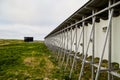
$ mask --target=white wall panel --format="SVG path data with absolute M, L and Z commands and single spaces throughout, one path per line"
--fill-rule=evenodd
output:
M 75 29 L 73 30 L 72 31 L 72 40 L 73 40 L 72 51 L 75 51 L 75 45 L 74 45 L 76 37 Z M 73 38 L 74 38 L 75 39 L 73 39 Z
M 118 62 L 120 65 L 120 16 L 118 17 L 113 18 L 113 22 L 112 25 L 113 23 L 112 30 L 113 30 L 112 33 L 113 33 L 112 36 L 112 44 L 113 42 L 112 46 L 113 50 L 112 48 L 112 61 L 114 62 Z
M 106 32 L 103 31 L 103 27 L 107 27 L 108 21 L 109 20 L 102 20 L 101 18 L 100 22 L 95 24 L 95 31 L 96 29 L 95 33 L 96 37 L 95 35 L 96 38 L 95 43 L 96 50 L 95 51 L 95 57 L 100 57 L 103 51 L 104 41 L 105 43 Z M 108 59 L 108 44 L 107 42 L 106 48 L 104 54 L 104 59 Z
M 82 30 L 82 27 L 81 27 L 79 28 L 78 29 L 78 43 L 79 41 Z M 82 47 L 79 43 L 78 46 L 79 44 L 78 52 L 82 53 Z M 84 38 L 81 37 L 80 43 L 82 43 L 82 39 Z
M 93 25 L 89 24 L 88 25 L 86 28 L 86 35 L 87 33 L 86 37 L 87 41 L 86 39 L 87 46 L 89 41 L 92 28 L 92 26 Z M 88 56 L 91 56 L 92 54 L 92 43 L 91 41 L 89 47 L 88 52 Z M 91 38 L 92 40 L 92 37 Z M 86 51 L 85 50 L 85 52 L 86 52 Z

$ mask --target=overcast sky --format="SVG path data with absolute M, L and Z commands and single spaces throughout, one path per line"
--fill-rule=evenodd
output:
M 25 35 L 26 36 L 31 36 L 35 37 L 36 40 L 43 40 L 45 36 L 49 33 L 60 24 L 67 18 L 71 15 L 83 5 L 89 0 L 0 0 L 0 39 L 23 39 Z

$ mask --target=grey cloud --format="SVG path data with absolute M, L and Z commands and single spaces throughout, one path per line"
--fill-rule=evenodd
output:
M 81 6 L 86 2 L 89 0 L 0 0 L 0 30 L 3 30 L 1 33 L 8 33 L 15 35 L 12 37 L 15 38 L 14 36 L 18 36 L 13 34 L 16 34 L 13 32 L 17 31 L 19 35 L 24 36 L 26 34 L 35 35 L 33 36 L 37 35 L 36 37 L 42 38 L 50 32 L 62 22 L 67 18 Z M 1 34 L 0 37 L 3 37 Z M 40 35 L 43 37 L 39 37 Z M 3 29 L 4 26 L 4 30 Z M 5 34 L 4 36 L 6 36 Z M 20 31 L 21 30 L 23 31 Z M 10 31 L 12 32 L 9 32 Z

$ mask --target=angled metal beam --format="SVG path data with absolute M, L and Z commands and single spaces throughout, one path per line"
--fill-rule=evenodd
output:
M 71 77 L 73 70 L 75 62 L 75 56 L 77 55 L 75 55 L 73 61 L 72 66 L 70 72 L 69 78 L 71 79 Z M 77 53 L 77 25 L 75 26 L 76 30 L 75 28 L 76 36 L 76 38 L 75 41 L 76 39 L 75 44 L 76 42 L 75 49 L 75 54 Z
M 70 50 L 67 55 L 66 65 L 65 66 L 64 70 L 65 72 L 68 65 L 69 59 L 70 55 L 69 57 L 70 52 Z M 68 32 L 69 30 L 67 28 L 67 51 L 68 49 L 68 44 L 69 38 L 68 40 L 69 36 L 68 38 Z
M 112 8 L 111 11 L 110 16 L 108 22 L 108 27 L 105 40 L 103 49 L 99 62 L 99 67 L 98 67 L 96 75 L 95 80 L 98 80 L 99 72 L 100 74 L 100 69 L 102 62 L 102 61 L 104 54 L 107 42 L 110 31 L 110 27 L 113 14 L 113 10 L 114 11 Z
M 63 57 L 61 65 L 61 68 L 64 63 L 66 54 L 66 48 L 65 50 L 66 46 L 65 43 L 66 45 L 67 35 L 66 36 L 64 32 L 64 38 L 65 36 L 64 41 L 64 48 L 63 46 L 64 50 L 63 53 Z M 67 32 L 68 34 L 68 31 Z
M 94 64 L 94 60 L 95 50 L 95 21 L 96 17 L 94 16 L 92 19 L 93 31 L 93 37 L 92 50 L 92 62 L 91 60 L 92 64 L 93 64 Z M 95 69 L 94 71 L 94 66 L 92 65 L 92 80 L 94 80 L 94 75 L 95 71 L 94 73 Z M 92 13 L 93 15 L 95 12 L 95 10 L 93 10 Z
M 92 28 L 89 36 L 89 40 L 87 45 L 86 50 L 84 57 L 82 61 L 82 66 L 80 72 L 79 79 L 77 80 L 80 80 L 83 74 L 85 64 L 87 55 L 88 54 L 89 46 L 91 41 L 90 40 L 92 36 L 94 27 L 94 25 L 92 25 Z M 84 45 L 83 44 L 83 46 L 84 46 Z

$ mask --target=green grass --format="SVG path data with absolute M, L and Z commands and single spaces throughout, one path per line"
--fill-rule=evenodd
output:
M 63 71 L 64 69 L 65 64 L 63 64 L 63 67 L 59 67 L 58 64 L 58 63 L 55 59 L 55 53 L 51 53 L 53 52 L 49 50 L 48 49 L 45 45 L 44 42 L 38 42 L 40 41 L 28 43 L 21 40 L 0 40 L 0 80 L 69 80 L 68 78 L 70 71 L 71 65 L 68 65 L 68 67 L 66 71 L 65 72 Z M 85 64 L 84 71 L 82 78 L 82 80 L 91 80 L 91 68 L 90 64 Z M 78 61 L 77 64 L 76 69 L 74 69 L 72 75 L 72 79 L 70 80 L 76 80 L 78 79 L 81 67 L 81 61 Z M 102 72 L 100 75 L 99 80 L 107 80 L 107 72 Z M 115 68 L 119 68 L 119 64 L 117 63 L 112 63 L 112 67 Z M 102 66 L 107 67 L 107 60 L 103 60 Z M 95 63 L 98 63 L 99 59 L 100 58 L 95 58 Z M 91 61 L 91 56 L 86 59 L 89 61 Z M 114 76 L 114 78 L 115 80 L 119 80 L 120 79 Z M 65 59 L 66 61 L 66 58 Z
M 0 80 L 45 80 L 43 79 L 48 78 L 50 80 L 62 80 L 64 76 L 60 73 L 62 73 L 60 69 L 57 65 L 55 60 L 52 56 L 53 54 L 48 49 L 43 42 L 36 42 L 28 43 L 24 42 L 21 40 L 0 40 Z

